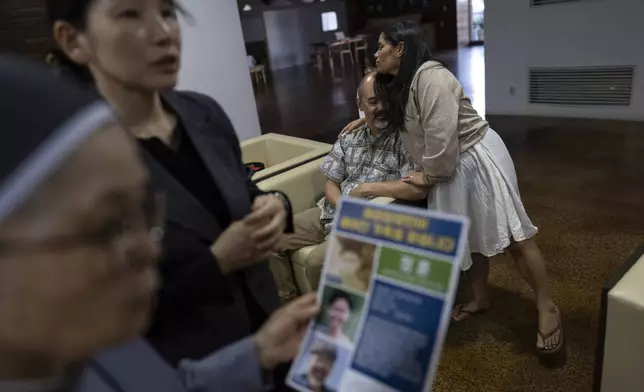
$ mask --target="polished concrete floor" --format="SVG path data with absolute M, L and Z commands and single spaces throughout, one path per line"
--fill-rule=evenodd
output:
M 543 391 L 590 392 L 592 387 L 601 285 L 609 275 L 644 239 L 644 125 L 640 123 L 526 118 L 520 117 L 493 117 L 488 119 L 505 141 L 514 159 L 524 202 L 533 221 L 540 229 L 537 241 L 548 260 L 553 295 L 563 311 L 565 331 L 569 342 L 569 358 L 566 365 L 556 370 L 549 370 L 539 365 L 533 349 L 536 336 L 536 313 L 529 288 L 518 276 L 509 255 L 493 259 L 491 275 L 492 309 L 486 314 L 450 327 L 435 390 L 442 392 L 522 392 Z M 257 103 L 263 130 L 331 142 L 343 126 L 356 116 L 355 95 L 359 71 L 348 71 L 333 78 L 308 67 L 276 72 L 269 86 L 257 88 Z M 483 47 L 438 56 L 460 79 L 479 111 L 484 111 L 484 95 Z

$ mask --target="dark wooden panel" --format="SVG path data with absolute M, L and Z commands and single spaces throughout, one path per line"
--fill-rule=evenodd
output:
M 373 33 L 369 27 L 380 20 L 396 18 L 412 19 L 420 15 L 420 24 L 432 24 L 434 48 L 440 50 L 449 50 L 458 48 L 457 19 L 457 0 L 355 0 L 348 2 L 350 30 L 352 34 L 359 32 Z
M 44 59 L 45 54 L 53 47 L 53 43 L 50 37 L 50 28 L 45 5 L 45 0 L 0 0 L 0 52 L 5 53 L 11 53 L 35 59 Z

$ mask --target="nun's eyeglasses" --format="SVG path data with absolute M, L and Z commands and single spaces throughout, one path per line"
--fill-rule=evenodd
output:
M 126 238 L 134 238 L 142 234 L 147 234 L 148 240 L 159 243 L 163 239 L 164 233 L 165 205 L 165 196 L 161 194 L 150 194 L 146 199 L 142 206 L 140 213 L 124 218 L 113 224 L 107 225 L 103 228 L 76 235 L 69 235 L 38 239 L 13 239 L 0 241 L 0 254 L 24 252 L 34 252 L 72 249 L 79 246 L 116 247 Z

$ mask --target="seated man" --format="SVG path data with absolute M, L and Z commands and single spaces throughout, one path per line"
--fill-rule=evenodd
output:
M 342 195 L 365 198 L 388 197 L 408 201 L 417 201 L 427 198 L 427 190 L 401 181 L 404 176 L 421 168 L 411 158 L 404 147 L 398 131 L 389 129 L 383 106 L 376 98 L 374 89 L 375 73 L 370 73 L 363 78 L 359 88 L 358 107 L 365 113 L 366 123 L 359 129 L 337 140 L 320 169 L 328 176 L 324 191 L 325 197 L 319 202 L 317 207 L 301 212 L 294 217 L 294 233 L 285 235 L 276 252 L 270 259 L 270 266 L 276 280 L 282 301 L 287 301 L 299 295 L 292 268 L 290 257 L 295 251 L 308 246 L 317 245 L 306 260 L 306 264 L 312 273 L 309 279 L 315 290 L 317 286 L 325 256 L 326 240 L 331 228 L 336 206 Z

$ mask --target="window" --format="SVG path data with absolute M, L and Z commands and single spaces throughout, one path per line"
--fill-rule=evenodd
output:
M 326 12 L 321 14 L 322 20 L 322 28 L 324 32 L 330 31 L 334 31 L 338 29 L 337 15 L 336 12 Z

